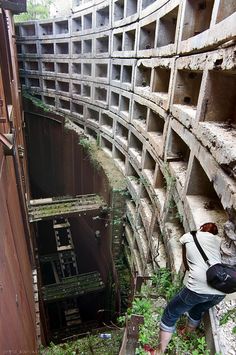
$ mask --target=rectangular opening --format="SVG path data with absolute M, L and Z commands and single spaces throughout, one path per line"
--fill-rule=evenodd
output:
M 117 122 L 116 127 L 116 137 L 119 137 L 119 140 L 122 140 L 124 144 L 126 144 L 128 140 L 128 134 L 129 132 L 127 128 L 121 124 L 122 123 Z
M 132 66 L 124 65 L 123 67 L 122 82 L 127 83 L 131 83 L 132 81 Z
M 104 113 L 102 113 L 101 116 L 101 124 L 102 126 L 106 126 L 108 129 L 112 129 L 113 127 L 113 119 L 111 117 Z
M 127 51 L 133 51 L 135 48 L 135 42 L 136 34 L 136 30 L 129 30 L 131 31 L 126 31 L 124 34 L 124 50 Z
M 73 18 L 72 21 L 72 32 L 78 32 L 82 30 L 82 21 L 80 15 L 79 17 Z
M 167 160 L 170 161 L 181 161 L 187 163 L 188 163 L 190 152 L 190 150 L 188 146 L 172 128 L 170 133 L 169 140 L 169 141 L 167 153 Z
M 156 164 L 155 160 L 153 158 L 147 150 L 145 155 L 144 162 L 144 171 L 146 176 L 151 184 L 153 183 L 154 176 Z
M 120 111 L 123 115 L 127 116 L 129 115 L 130 105 L 130 99 L 126 97 L 121 95 L 120 104 Z
M 59 99 L 59 108 L 66 110 L 70 110 L 70 101 L 65 100 L 61 99 Z
M 100 101 L 106 103 L 107 99 L 107 90 L 104 88 L 95 88 L 95 100 Z
M 119 168 L 124 172 L 125 170 L 125 156 L 120 150 L 115 147 L 114 152 L 114 159 Z
M 39 88 L 40 86 L 40 82 L 38 78 L 28 78 L 28 83 L 30 87 L 35 87 Z
M 74 74 L 81 75 L 81 63 L 72 63 L 72 74 Z
M 103 137 L 101 137 L 101 146 L 105 152 L 109 154 L 111 157 L 112 153 L 112 143 Z
M 223 20 L 228 17 L 235 12 L 236 12 L 236 4 L 235 0 L 220 0 L 220 4 L 218 10 L 217 19 L 217 23 Z
M 53 23 L 49 22 L 51 23 L 47 23 L 39 24 L 39 27 L 41 36 L 45 36 L 52 35 L 53 33 Z
M 67 63 L 57 63 L 57 72 L 60 73 L 65 73 L 65 74 L 69 73 L 69 64 Z
M 166 68 L 157 67 L 155 68 L 154 69 L 154 74 L 153 83 L 152 92 L 156 92 L 160 93 L 167 94 L 169 89 L 170 75 L 171 72 L 170 69 Z
M 136 13 L 137 11 L 137 0 L 127 0 L 126 7 L 126 17 L 130 16 Z
M 114 3 L 114 20 L 117 21 L 122 20 L 124 17 L 124 0 L 119 0 L 115 2 Z
M 83 105 L 75 103 L 72 102 L 72 113 L 73 113 L 83 116 Z
M 98 135 L 97 134 L 95 130 L 94 130 L 89 127 L 87 127 L 86 130 L 87 133 L 96 140 L 97 140 Z
M 127 176 L 127 181 L 129 186 L 129 190 L 130 190 L 132 195 L 136 195 L 136 197 L 138 193 L 140 188 L 140 177 L 134 168 L 129 162 L 128 164 L 127 171 L 126 178 Z M 131 186 L 131 190 L 130 188 Z
M 55 106 L 55 98 L 53 97 L 48 96 L 44 96 L 44 100 L 45 104 L 51 106 Z
M 99 121 L 99 112 L 90 108 L 87 108 L 87 120 L 89 120 L 94 121 L 98 123 Z
M 44 80 L 44 84 L 46 90 L 47 89 L 55 90 L 56 86 L 55 84 L 55 80 L 53 80 L 47 79 L 49 80 Z
M 83 43 L 83 53 L 92 53 L 92 40 L 90 39 L 86 40 L 84 40 Z
M 83 29 L 86 30 L 91 29 L 92 27 L 92 13 L 88 14 L 83 16 Z
M 186 173 L 188 165 L 190 150 L 188 146 L 173 129 L 171 129 L 168 145 L 167 152 L 167 160 L 169 163 L 170 168 L 174 173 L 175 176 L 182 187 L 184 186 L 186 177 Z
M 140 28 L 140 37 L 139 48 L 140 50 L 151 49 L 155 47 L 155 39 L 156 25 L 156 21 L 153 22 Z
M 136 68 L 136 85 L 137 87 L 150 88 L 151 74 L 151 68 L 145 66 L 141 64 L 137 67 Z
M 201 84 L 202 76 L 202 72 L 198 71 L 182 70 L 178 70 L 175 90 L 174 97 L 174 104 L 178 104 L 191 106 L 192 108 L 196 108 Z
M 95 64 L 95 76 L 98 77 L 103 78 L 107 78 L 107 77 L 108 71 L 107 73 L 108 67 L 107 69 L 107 64 Z
M 44 43 L 42 44 L 41 45 L 41 53 L 44 54 L 54 54 L 54 47 L 53 43 Z
M 110 25 L 109 24 L 109 6 L 108 6 L 106 7 L 105 7 L 101 9 L 96 12 L 96 27 L 101 27 Z
M 116 108 L 117 110 L 119 106 L 119 94 L 114 92 L 111 92 L 111 101 L 110 105 Z
M 26 60 L 25 65 L 26 70 L 29 70 L 38 71 L 39 68 L 38 63 L 37 61 L 27 61 Z
M 121 65 L 115 64 L 113 64 L 112 67 L 112 80 L 120 81 L 121 79 Z
M 82 48 L 81 41 L 73 41 L 72 44 L 72 54 L 81 54 L 82 52 Z
M 138 102 L 134 101 L 133 111 L 133 115 L 132 120 L 134 121 L 138 121 L 138 123 L 145 127 L 147 119 L 147 106 L 139 104 Z
M 91 97 L 91 87 L 89 85 L 85 85 L 85 83 L 82 88 L 82 96 L 87 97 L 87 98 Z
M 208 29 L 210 26 L 211 19 L 214 2 L 214 0 L 187 0 L 186 2 L 185 15 L 185 19 L 184 23 L 183 28 L 182 40 L 185 40 L 198 34 Z
M 73 83 L 72 84 L 72 94 L 81 95 L 81 84 Z
M 224 124 L 229 128 L 235 127 L 236 121 L 236 76 L 235 71 L 215 71 L 213 70 L 208 73 L 207 87 L 206 94 L 206 108 L 204 111 L 204 121 L 208 121 L 217 122 Z
M 179 7 L 177 5 L 177 7 L 172 10 L 172 11 L 168 13 L 159 20 L 158 36 L 157 41 L 157 47 L 160 47 L 175 43 L 175 37 L 177 21 Z
M 123 34 L 124 33 L 115 33 L 117 34 L 113 34 L 113 51 L 122 51 Z
M 154 111 L 150 109 L 149 113 L 149 117 L 148 121 L 147 130 L 149 133 L 152 133 L 156 136 L 154 137 L 160 136 L 164 135 L 163 134 L 165 122 L 163 118 Z
M 22 25 L 21 28 L 22 32 L 22 36 L 26 36 L 24 37 L 31 36 L 35 36 L 36 33 L 35 28 L 35 24 L 31 24 L 27 25 Z
M 105 53 L 109 51 L 109 37 L 107 36 L 103 36 L 105 37 L 97 38 L 96 41 L 96 53 Z
M 43 71 L 54 72 L 55 68 L 54 62 L 44 62 L 43 60 L 42 65 L 42 67 Z
M 24 44 L 24 53 L 29 54 L 37 54 L 37 45 L 35 44 Z
M 60 81 L 56 82 L 58 83 L 58 90 L 64 92 L 69 92 L 69 82 Z
M 61 21 L 55 22 L 55 33 L 56 35 L 61 34 L 67 34 L 69 32 L 68 27 L 68 22 L 66 19 L 65 21 Z
M 69 54 L 69 44 L 66 42 L 62 42 L 60 43 L 56 43 L 56 53 L 59 54 L 66 55 L 64 54 Z
M 136 154 L 140 157 L 141 160 L 142 150 L 143 145 L 142 143 L 132 132 L 130 136 L 129 148 Z
M 220 200 L 215 191 L 213 184 L 209 179 L 201 165 L 195 157 L 194 159 L 190 176 L 189 183 L 187 191 L 187 197 L 186 197 L 189 207 L 192 212 L 193 216 L 196 221 L 198 225 L 200 225 L 209 221 L 215 223 L 219 226 L 223 225 L 226 221 L 227 217 Z
M 89 63 L 84 63 L 83 66 L 83 75 L 87 76 L 91 76 L 92 69 L 92 65 Z

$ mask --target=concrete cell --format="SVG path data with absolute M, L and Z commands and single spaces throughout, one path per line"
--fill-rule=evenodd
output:
M 81 84 L 77 83 L 72 83 L 72 94 L 79 95 L 81 95 Z
M 134 30 L 126 31 L 124 33 L 124 50 L 127 51 L 131 51 L 135 50 L 136 31 L 135 28 Z
M 77 75 L 81 75 L 81 63 L 72 63 L 72 76 L 73 74 Z
M 176 35 L 176 29 L 178 14 L 179 8 L 178 6 L 164 16 L 160 18 L 158 26 L 157 43 L 157 47 L 160 47 L 175 43 Z
M 68 74 L 69 72 L 69 64 L 67 63 L 61 62 L 57 62 L 56 65 L 58 74 L 59 73 Z
M 23 47 L 23 52 L 26 54 L 37 54 L 37 47 L 36 43 L 26 43 L 28 44 L 24 44 Z
M 51 22 L 47 22 L 49 23 L 39 23 L 39 35 L 42 36 L 48 36 L 53 35 L 53 23 Z
M 76 17 L 72 18 L 72 32 L 78 32 L 82 31 L 82 20 L 81 16 Z
M 68 20 L 65 20 L 61 21 L 55 21 L 55 35 L 66 34 L 68 34 L 69 30 L 68 24 Z
M 92 13 L 90 13 L 83 16 L 83 30 L 93 29 L 92 28 L 92 24 L 93 26 L 92 19 Z
M 151 49 L 155 47 L 155 43 L 156 25 L 156 21 L 153 21 L 153 22 L 141 27 L 140 30 L 139 44 L 139 48 L 140 50 Z
M 102 36 L 104 37 L 96 38 L 96 53 L 105 53 L 109 52 L 109 37 L 107 36 Z
M 55 107 L 55 97 L 47 96 L 44 95 L 44 100 L 45 104 L 51 106 Z
M 124 17 L 124 0 L 118 0 L 114 2 L 114 20 L 117 21 L 122 20 Z
M 178 69 L 174 97 L 174 103 L 183 105 L 187 105 L 195 107 L 197 106 L 199 93 L 200 89 L 202 76 L 202 72 L 197 71 L 179 70 Z
M 107 64 L 103 64 L 99 63 L 101 64 L 95 64 L 95 77 L 106 78 L 108 74 L 108 66 Z
M 82 41 L 78 40 L 80 41 L 73 41 L 72 44 L 72 54 L 81 54 L 82 52 Z
M 154 92 L 168 94 L 171 70 L 167 68 L 156 67 L 155 69 L 154 67 L 154 75 L 152 87 L 152 92 Z
M 23 37 L 35 36 L 36 35 L 36 31 L 35 24 L 29 24 L 25 25 L 21 25 L 20 30 L 21 28 L 21 33 Z
M 220 0 L 220 4 L 218 10 L 217 19 L 216 21 L 217 23 L 223 20 L 234 13 L 235 11 L 236 13 L 236 2 L 233 0 Z
M 55 44 L 56 50 L 56 54 L 64 55 L 68 55 L 69 53 L 69 46 L 68 42 L 59 42 Z
M 55 90 L 56 88 L 56 84 L 55 80 L 45 79 L 44 78 L 43 83 L 45 89 Z
M 110 25 L 109 24 L 110 19 L 109 10 L 109 6 L 108 6 L 101 8 L 102 9 L 96 11 L 96 27 L 101 27 Z
M 113 51 L 122 51 L 123 45 L 123 33 L 117 33 L 113 34 Z
M 214 0 L 210 0 L 204 1 L 200 0 L 196 1 L 192 0 L 187 0 L 186 3 L 184 22 L 182 36 L 182 40 L 185 40 L 198 34 L 206 30 L 210 27 L 212 12 L 214 4 Z
M 132 82 L 133 70 L 132 66 L 124 65 L 123 67 L 122 78 L 122 82 L 126 83 L 130 83 Z
M 25 69 L 27 70 L 34 71 L 38 71 L 39 69 L 39 65 L 38 61 L 25 61 Z
M 127 0 L 126 3 L 126 17 L 130 16 L 136 13 L 137 11 L 138 1 L 136 0 Z

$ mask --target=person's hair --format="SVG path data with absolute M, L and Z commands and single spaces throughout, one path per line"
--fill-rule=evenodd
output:
M 214 223 L 208 222 L 210 223 L 205 223 L 200 227 L 200 231 L 207 232 L 212 233 L 210 234 L 217 235 L 218 233 L 218 229 L 215 223 Z

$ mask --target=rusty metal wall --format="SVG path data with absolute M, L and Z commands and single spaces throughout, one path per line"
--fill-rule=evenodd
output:
M 11 12 L 0 9 L 0 27 L 1 31 L 0 46 L 0 133 L 2 138 L 9 134 L 13 144 L 12 148 L 7 148 L 2 139 L 0 143 L 0 354 L 20 353 L 33 354 L 37 352 L 36 326 L 35 319 L 35 308 L 32 281 L 32 267 L 34 263 L 33 250 L 33 243 L 30 237 L 30 230 L 27 222 L 26 205 L 25 197 L 29 195 L 28 182 L 26 170 L 26 158 L 24 154 L 24 143 L 22 127 L 22 119 L 20 99 L 18 89 L 18 70 L 15 59 L 16 55 Z

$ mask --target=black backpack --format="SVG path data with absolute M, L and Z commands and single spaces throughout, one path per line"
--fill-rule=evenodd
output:
M 192 231 L 191 233 L 194 241 L 205 262 L 206 262 L 209 267 L 207 271 L 206 272 L 207 279 L 207 283 L 212 287 L 227 294 L 231 293 L 236 292 L 236 266 L 220 263 L 211 266 L 208 258 L 199 243 L 196 236 L 196 231 Z

